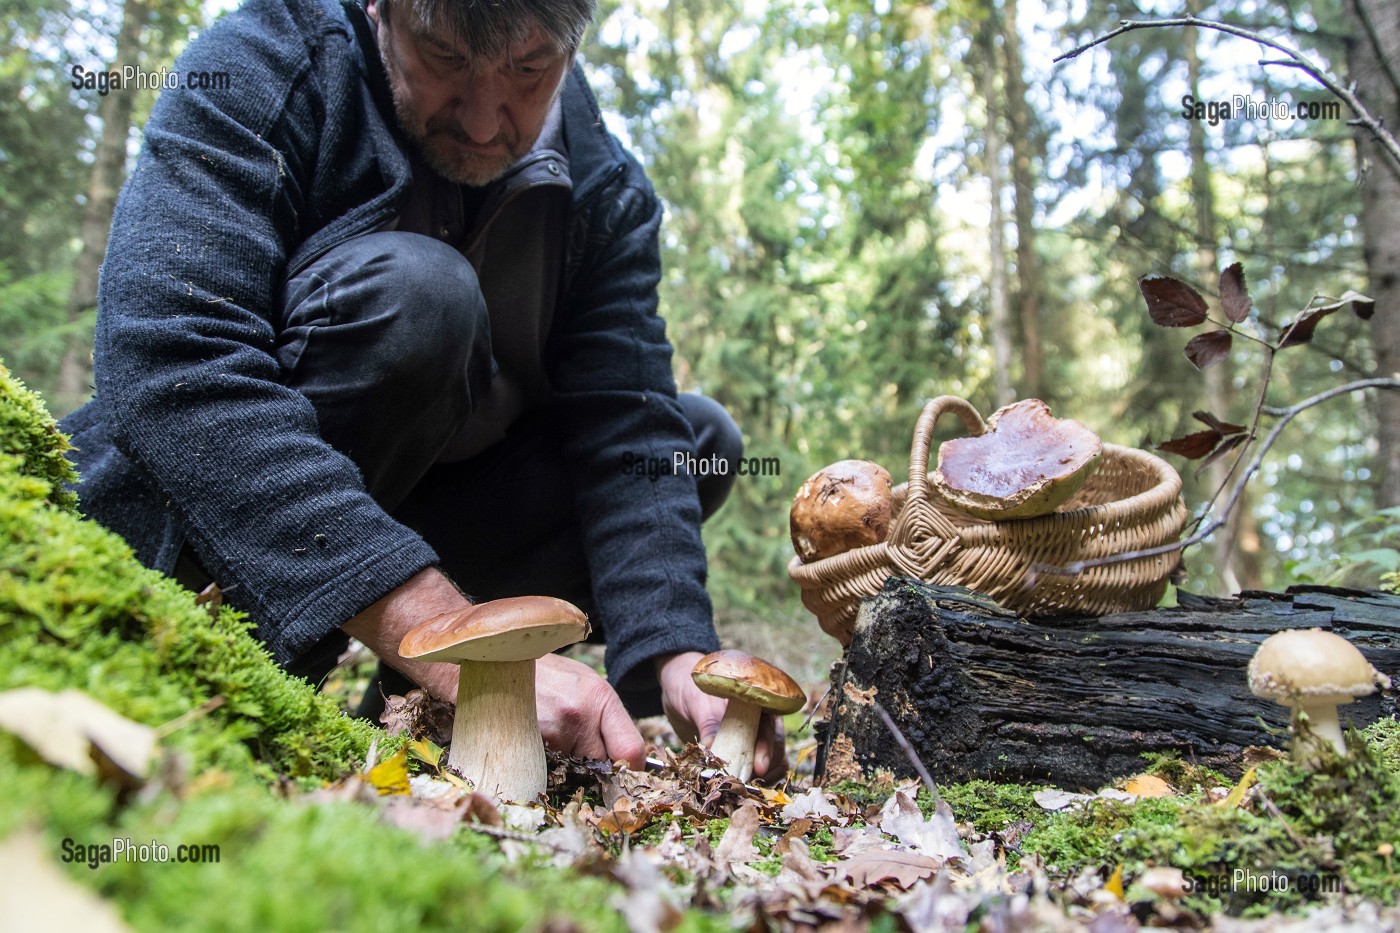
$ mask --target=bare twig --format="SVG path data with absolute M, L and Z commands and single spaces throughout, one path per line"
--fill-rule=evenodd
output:
M 935 806 L 942 801 L 936 785 L 931 775 L 918 756 L 916 751 L 881 704 L 877 701 L 872 701 L 873 708 L 919 775 Z
M 1054 63 L 1070 60 L 1095 47 L 1128 32 L 1140 29 L 1194 27 L 1214 30 L 1249 40 L 1280 52 L 1285 59 L 1262 59 L 1259 65 L 1279 65 L 1300 70 L 1342 101 L 1356 115 L 1351 123 L 1365 128 L 1389 157 L 1391 170 L 1400 175 L 1400 142 L 1384 127 L 1383 122 L 1369 111 L 1349 88 L 1344 86 L 1313 62 L 1295 50 L 1256 32 L 1241 27 L 1188 15 L 1181 17 L 1159 20 L 1125 20 L 1115 29 L 1056 57 Z
M 1053 565 L 1035 565 L 1033 571 L 1063 575 L 1076 575 L 1088 569 L 1179 552 L 1204 540 L 1225 524 L 1241 497 L 1248 482 L 1261 467 L 1264 458 L 1289 422 L 1302 412 L 1339 396 L 1369 389 L 1400 391 L 1400 375 L 1392 377 L 1358 380 L 1321 392 L 1285 409 L 1270 411 L 1277 414 L 1279 419 L 1262 442 L 1246 470 L 1240 475 L 1219 515 L 1205 522 L 1189 537 L 1181 541 L 1155 547 L 1057 566 Z

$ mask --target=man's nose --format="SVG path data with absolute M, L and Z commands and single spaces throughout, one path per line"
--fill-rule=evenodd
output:
M 500 75 L 492 70 L 482 73 L 477 73 L 470 78 L 470 84 L 456 102 L 455 115 L 461 127 L 471 141 L 478 144 L 485 144 L 496 138 L 501 129 L 504 118 L 505 100 L 505 87 Z

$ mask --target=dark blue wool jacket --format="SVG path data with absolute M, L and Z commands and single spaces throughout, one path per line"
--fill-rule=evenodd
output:
M 361 56 L 345 12 L 331 0 L 255 0 L 214 24 L 181 56 L 179 72 L 229 72 L 229 90 L 172 89 L 161 96 L 146 128 L 142 155 L 119 200 L 101 280 L 95 353 L 97 398 L 66 420 L 83 478 L 78 490 L 86 513 L 126 537 L 145 564 L 170 573 L 182 545 L 189 541 L 232 604 L 248 612 L 274 657 L 288 665 L 345 621 L 438 558 L 426 542 L 386 514 L 366 493 L 355 465 L 320 439 L 315 412 L 305 397 L 284 386 L 274 352 L 277 296 L 283 281 L 324 251 L 395 216 L 407 191 L 411 173 L 396 123 L 377 107 L 369 85 L 381 66 Z M 609 635 L 608 675 L 617 684 L 639 663 L 660 653 L 717 648 L 704 586 L 705 563 L 694 482 L 638 483 L 619 467 L 625 453 L 671 461 L 673 451 L 693 452 L 694 440 L 675 400 L 668 342 L 657 309 L 659 203 L 641 168 L 603 127 L 595 102 L 577 68 L 563 91 L 564 132 L 573 179 L 562 296 L 552 324 L 547 369 L 573 475 L 600 620 Z

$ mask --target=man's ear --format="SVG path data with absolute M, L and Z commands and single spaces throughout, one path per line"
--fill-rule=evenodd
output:
M 380 18 L 378 5 L 376 0 L 367 0 L 365 7 L 365 11 L 369 19 L 377 31 L 380 27 Z

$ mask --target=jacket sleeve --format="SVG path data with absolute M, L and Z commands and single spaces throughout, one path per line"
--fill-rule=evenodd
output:
M 575 493 L 597 608 L 607 637 L 606 665 L 611 682 L 625 695 L 653 680 L 647 660 L 661 654 L 690 650 L 708 652 L 718 648 L 706 586 L 706 558 L 700 534 L 701 518 L 694 479 L 684 472 L 651 480 L 625 468 L 639 457 L 670 465 L 676 452 L 694 457 L 695 440 L 677 402 L 664 323 L 658 312 L 660 204 L 637 163 L 629 161 L 625 174 L 602 192 L 587 222 L 588 251 L 570 291 L 568 322 L 554 374 L 555 399 L 576 481 Z
M 324 87 L 359 87 L 342 29 L 331 26 L 326 8 L 261 0 L 219 21 L 183 55 L 177 70 L 229 73 L 228 90 L 172 89 L 163 93 L 147 126 L 139 164 L 119 199 L 100 286 L 95 362 L 97 390 L 114 442 L 162 499 L 231 604 L 250 613 L 273 656 L 285 664 L 437 557 L 419 537 L 389 518 L 366 493 L 355 465 L 320 439 L 315 412 L 307 399 L 283 385 L 275 350 L 276 301 L 291 250 L 316 224 L 313 186 L 323 167 L 325 115 L 353 111 L 352 101 L 327 97 Z

